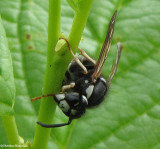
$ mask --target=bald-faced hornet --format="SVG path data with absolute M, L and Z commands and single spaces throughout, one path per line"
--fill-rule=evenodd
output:
M 69 65 L 68 69 L 65 74 L 65 77 L 62 84 L 62 92 L 58 94 L 43 95 L 42 97 L 44 97 L 53 96 L 55 101 L 61 109 L 65 115 L 69 117 L 69 119 L 68 123 L 56 124 L 47 125 L 40 122 L 36 123 L 42 126 L 49 128 L 65 126 L 65 125 L 69 125 L 73 119 L 75 119 L 80 118 L 85 112 L 87 107 L 88 108 L 93 107 L 99 105 L 103 100 L 110 87 L 111 82 L 116 72 L 120 58 L 122 47 L 120 43 L 117 44 L 117 55 L 115 64 L 112 67 L 112 69 L 107 81 L 101 75 L 102 68 L 107 57 L 109 52 L 112 40 L 114 29 L 115 20 L 116 20 L 117 11 L 115 11 L 113 15 L 109 24 L 108 29 L 105 40 L 102 47 L 99 57 L 97 62 L 88 56 L 83 50 L 79 48 L 80 51 L 82 56 L 78 57 L 76 57 L 72 51 L 72 50 L 69 43 L 66 38 L 61 38 L 61 39 L 65 40 L 67 44 L 70 51 L 74 58 Z M 41 97 L 35 97 L 37 98 L 32 98 L 32 102 L 34 100 L 41 99 Z

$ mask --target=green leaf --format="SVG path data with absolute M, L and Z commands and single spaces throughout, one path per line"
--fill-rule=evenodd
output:
M 68 3 L 72 8 L 73 9 L 76 11 L 80 11 L 79 10 L 84 8 L 87 4 L 87 3 L 91 3 L 89 1 L 91 0 L 85 1 L 87 0 L 67 0 Z
M 96 108 L 88 110 L 84 117 L 74 121 L 72 126 L 53 129 L 48 149 L 55 148 L 82 149 L 80 148 L 91 149 L 160 149 L 160 129 L 159 125 L 160 121 L 160 51 L 160 8 L 160 0 L 140 0 L 130 1 L 124 0 L 120 1 L 116 0 L 112 1 L 103 0 L 95 1 L 83 35 L 84 41 L 79 45 L 91 56 L 97 59 L 99 53 L 106 33 L 108 23 L 115 9 L 119 8 L 111 51 L 103 69 L 103 74 L 106 78 L 110 71 L 111 66 L 116 53 L 116 42 L 119 41 L 123 44 L 124 48 L 118 70 L 113 80 L 111 88 L 104 102 Z M 26 1 L 12 0 L 7 1 L 0 0 L 0 11 L 3 21 L 12 55 L 15 80 L 17 93 L 16 92 L 15 113 L 20 135 L 26 140 L 32 141 L 34 134 L 37 117 L 39 109 L 39 101 L 31 103 L 29 98 L 41 95 L 41 92 L 44 78 L 46 57 L 47 33 L 47 16 L 48 6 L 47 1 L 43 0 Z M 64 0 L 62 2 L 62 15 L 61 30 L 67 37 L 71 27 L 73 16 L 73 10 L 69 7 L 67 2 Z M 55 122 L 64 122 L 68 121 L 57 107 L 57 117 L 55 117 Z M 0 124 L 1 131 L 0 136 L 0 144 L 7 143 L 4 131 Z
M 11 53 L 10 55 L 10 50 L 8 49 L 8 45 L 5 32 L 3 27 L 1 17 L 0 18 L 0 116 L 8 115 L 12 115 L 14 111 L 13 108 L 14 103 L 15 99 L 15 87 L 13 73 L 12 62 Z
M 76 0 L 67 0 L 68 3 L 72 8 L 73 9 L 76 11 L 78 10 L 78 1 Z

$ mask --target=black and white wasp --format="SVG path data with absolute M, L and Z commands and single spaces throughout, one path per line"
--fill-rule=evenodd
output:
M 69 119 L 68 123 L 56 124 L 47 125 L 40 122 L 36 122 L 41 126 L 49 128 L 65 126 L 65 125 L 69 125 L 73 119 L 76 119 L 81 117 L 85 112 L 87 108 L 93 107 L 99 105 L 103 100 L 110 87 L 111 82 L 116 72 L 120 58 L 122 47 L 120 43 L 117 43 L 117 55 L 115 64 L 113 64 L 112 69 L 107 81 L 101 75 L 102 68 L 107 57 L 109 52 L 112 40 L 114 29 L 115 20 L 116 20 L 117 11 L 115 11 L 111 19 L 109 24 L 108 29 L 105 40 L 102 47 L 99 57 L 97 62 L 88 56 L 83 50 L 79 48 L 80 51 L 82 56 L 78 57 L 75 56 L 70 46 L 68 41 L 64 38 L 60 38 L 65 40 L 67 44 L 70 51 L 74 58 L 71 62 L 68 67 L 68 69 L 65 74 L 65 77 L 62 84 L 62 92 L 58 94 L 45 95 L 41 96 L 44 97 L 53 96 L 55 101 L 61 109 L 65 115 L 69 117 Z M 38 99 L 42 98 L 41 97 L 37 97 L 32 99 L 32 101 Z

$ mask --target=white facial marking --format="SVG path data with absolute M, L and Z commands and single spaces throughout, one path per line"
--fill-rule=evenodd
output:
M 88 105 L 88 101 L 87 98 L 83 95 L 82 96 L 85 100 Z
M 65 95 L 63 94 L 57 94 L 56 97 L 58 101 L 59 101 L 65 98 Z
M 93 91 L 94 87 L 94 85 L 91 85 L 86 89 L 87 99 L 89 99 Z
M 103 78 L 99 78 L 105 83 L 106 83 L 106 80 Z
M 62 101 L 60 101 L 59 106 L 62 110 L 64 112 L 68 112 L 68 111 L 70 107 L 66 101 L 64 100 Z
M 72 109 L 71 112 L 72 115 L 75 115 L 77 112 L 77 110 Z
M 86 85 L 89 81 L 87 80 L 85 80 Z

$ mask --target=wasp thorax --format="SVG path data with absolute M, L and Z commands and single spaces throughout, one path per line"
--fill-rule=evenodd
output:
M 97 78 L 95 82 L 92 82 L 91 78 L 87 78 L 83 77 L 79 79 L 78 79 L 75 85 L 75 91 L 79 93 L 79 94 L 84 96 L 86 97 L 88 102 L 87 107 L 91 107 L 99 105 L 103 100 L 106 93 L 108 89 L 108 86 L 106 80 L 102 77 Z

